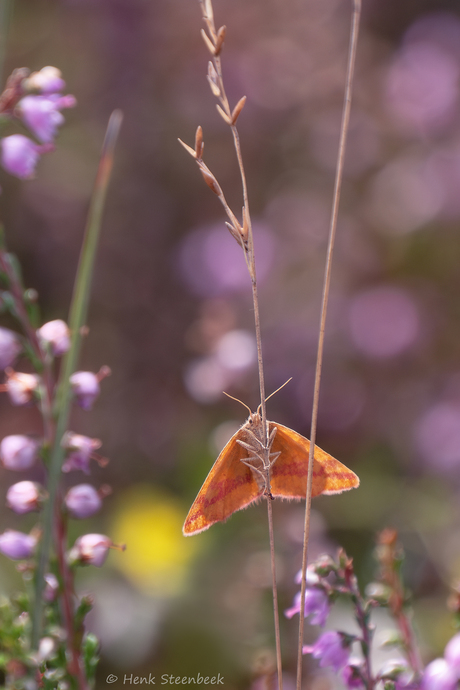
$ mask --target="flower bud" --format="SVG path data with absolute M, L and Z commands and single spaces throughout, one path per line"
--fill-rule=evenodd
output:
M 39 443 L 35 440 L 24 435 L 12 435 L 4 437 L 0 443 L 0 459 L 3 465 L 7 469 L 17 471 L 23 471 L 33 466 L 38 457 Z
M 22 560 L 30 558 L 34 553 L 37 543 L 36 537 L 14 530 L 5 530 L 5 532 L 0 535 L 0 552 L 6 556 L 13 560 Z
M 21 351 L 22 347 L 16 334 L 12 331 L 8 329 L 0 327 L 0 371 L 12 365 Z
M 33 178 L 38 160 L 43 148 L 27 137 L 20 134 L 15 134 L 1 139 L 0 143 L 1 149 L 1 163 L 5 170 L 11 174 L 22 179 Z
M 86 534 L 77 539 L 69 554 L 69 562 L 73 565 L 79 564 L 82 565 L 93 565 L 100 568 L 106 560 L 109 548 L 116 548 L 124 551 L 125 546 L 116 546 L 107 536 L 99 534 Z
M 64 502 L 70 515 L 77 519 L 83 519 L 91 516 L 99 510 L 102 504 L 102 500 L 97 491 L 94 487 L 88 484 L 81 484 L 71 488 L 67 493 Z
M 55 67 L 51 66 L 46 66 L 37 72 L 33 72 L 23 83 L 25 89 L 30 91 L 34 90 L 44 94 L 55 93 L 62 90 L 65 86 L 61 71 Z
M 421 685 L 422 690 L 455 690 L 457 687 L 457 675 L 444 658 L 437 658 L 427 665 L 423 673 Z
M 94 439 L 69 431 L 64 436 L 62 440 L 62 446 L 70 451 L 62 467 L 62 472 L 69 472 L 73 470 L 81 470 L 86 474 L 90 474 L 89 466 L 90 460 L 94 455 L 94 451 L 102 445 L 100 439 Z
M 88 410 L 92 408 L 93 404 L 100 392 L 100 380 L 111 373 L 109 367 L 102 367 L 98 374 L 92 372 L 84 371 L 75 372 L 70 378 L 71 387 L 78 403 L 83 409 Z
M 53 573 L 49 573 L 45 575 L 45 586 L 43 592 L 43 597 L 45 601 L 50 602 L 54 601 L 57 596 L 59 588 L 59 583 L 56 577 Z
M 60 356 L 69 350 L 70 346 L 70 332 L 66 323 L 62 320 L 58 319 L 45 323 L 37 332 L 38 337 L 41 345 L 46 347 L 48 346 L 53 356 Z
M 444 653 L 444 657 L 451 667 L 457 674 L 460 678 L 460 633 L 456 633 L 450 640 L 446 645 Z
M 39 377 L 37 375 L 14 371 L 11 369 L 6 369 L 7 380 L 5 384 L 5 388 L 13 405 L 18 406 L 26 405 L 32 401 L 34 394 L 38 389 L 40 381 Z
M 36 511 L 40 509 L 43 497 L 43 488 L 37 483 L 30 481 L 21 481 L 11 486 L 8 490 L 6 496 L 6 502 L 8 507 L 18 514 L 24 514 L 29 512 Z

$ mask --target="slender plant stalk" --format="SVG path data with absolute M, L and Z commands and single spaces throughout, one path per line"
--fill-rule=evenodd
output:
M 61 441 L 67 427 L 69 417 L 71 397 L 70 377 L 75 371 L 81 346 L 82 332 L 87 316 L 89 298 L 95 258 L 98 242 L 104 205 L 113 162 L 114 150 L 122 119 L 121 111 L 114 111 L 109 121 L 93 191 L 74 289 L 69 318 L 69 325 L 72 335 L 71 346 L 63 361 L 58 384 L 54 414 L 56 421 L 56 426 L 54 442 L 51 450 L 48 471 L 48 489 L 49 497 L 44 507 L 43 520 L 43 530 L 35 582 L 35 595 L 32 631 L 32 648 L 37 649 L 42 627 L 42 594 L 45 574 L 47 569 L 51 544 L 54 532 L 53 528 L 56 512 L 56 499 L 64 452 Z M 72 596 L 68 591 L 65 596 Z M 68 644 L 73 644 L 69 639 Z
M 227 225 L 231 233 L 242 247 L 251 280 L 257 349 L 261 415 L 263 439 L 261 455 L 263 466 L 261 473 L 265 479 L 271 563 L 277 667 L 278 675 L 278 689 L 282 690 L 282 673 L 278 602 L 276 578 L 274 536 L 270 484 L 270 447 L 266 409 L 266 400 L 258 293 L 253 236 L 249 207 L 247 185 L 240 142 L 236 121 L 243 108 L 246 98 L 242 98 L 232 111 L 227 97 L 223 80 L 220 53 L 222 49 L 226 31 L 224 26 L 216 30 L 213 13 L 212 0 L 200 0 L 201 10 L 208 34 L 203 29 L 202 36 L 212 56 L 212 60 L 208 67 L 208 79 L 212 91 L 219 101 L 218 112 L 231 129 L 241 179 L 243 199 L 242 223 L 240 223 L 228 204 L 221 188 L 215 177 L 202 160 L 203 145 L 201 127 L 197 131 L 194 149 L 184 144 L 185 149 L 195 158 L 206 182 L 221 202 L 230 221 Z
M 346 143 L 349 125 L 352 95 L 354 71 L 361 11 L 361 0 L 353 0 L 353 10 L 351 24 L 351 31 L 343 109 L 332 208 L 323 289 L 314 389 L 310 439 L 310 447 L 307 480 L 304 532 L 304 541 L 302 561 L 301 596 L 298 647 L 296 690 L 301 690 L 302 674 L 302 654 L 304 627 L 304 617 L 302 613 L 305 607 L 306 579 L 311 502 L 314 450 L 315 446 L 321 374 L 324 348 L 324 336 L 332 268 L 332 262 L 336 231 L 345 156 Z

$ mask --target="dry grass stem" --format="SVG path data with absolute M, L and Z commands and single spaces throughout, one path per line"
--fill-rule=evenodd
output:
M 251 280 L 258 359 L 258 365 L 262 430 L 259 449 L 249 449 L 261 463 L 260 474 L 264 477 L 267 506 L 272 572 L 272 583 L 278 678 L 278 688 L 282 690 L 282 673 L 277 590 L 276 582 L 272 508 L 271 503 L 270 471 L 272 458 L 270 452 L 272 439 L 269 438 L 266 411 L 265 389 L 259 307 L 252 226 L 249 209 L 247 186 L 239 136 L 236 126 L 237 120 L 245 104 L 246 97 L 241 98 L 233 109 L 230 106 L 224 86 L 220 56 L 226 36 L 226 29 L 223 25 L 216 31 L 211 0 L 199 0 L 206 28 L 201 31 L 204 42 L 213 59 L 208 64 L 207 79 L 212 93 L 219 101 L 216 105 L 218 113 L 231 130 L 241 179 L 243 198 L 242 218 L 241 223 L 229 206 L 215 176 L 202 160 L 203 138 L 201 127 L 196 132 L 195 150 L 181 142 L 185 149 L 194 157 L 206 183 L 218 197 L 223 206 L 228 218 L 227 227 L 232 235 L 242 247 Z
M 324 345 L 324 336 L 332 268 L 332 259 L 336 233 L 341 187 L 343 176 L 346 143 L 349 126 L 355 62 L 361 10 L 361 0 L 353 0 L 353 9 L 350 34 L 350 41 L 342 118 L 333 197 L 323 289 L 314 389 L 310 442 L 309 464 L 308 468 L 306 500 L 304 530 L 304 541 L 302 563 L 301 594 L 300 611 L 304 612 L 306 587 L 306 575 L 312 487 L 313 459 L 316 437 L 320 385 Z M 300 614 L 299 630 L 296 689 L 301 690 L 302 670 L 302 655 L 304 624 L 304 616 Z

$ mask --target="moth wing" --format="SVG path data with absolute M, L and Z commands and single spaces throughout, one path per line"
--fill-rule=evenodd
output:
M 224 521 L 235 512 L 246 507 L 260 497 L 263 492 L 263 486 L 259 486 L 254 473 L 241 459 L 247 457 L 247 453 L 236 440 L 245 440 L 245 424 L 229 441 L 218 456 L 189 511 L 183 527 L 183 533 L 186 537 L 208 529 L 215 522 Z
M 276 426 L 277 431 L 271 449 L 272 453 L 280 453 L 271 469 L 271 492 L 274 497 L 301 499 L 306 497 L 306 490 L 310 441 L 296 432 L 282 425 L 269 422 L 270 433 Z M 357 487 L 360 483 L 357 475 L 340 462 L 317 446 L 315 446 L 312 485 L 312 498 L 321 494 L 334 494 Z

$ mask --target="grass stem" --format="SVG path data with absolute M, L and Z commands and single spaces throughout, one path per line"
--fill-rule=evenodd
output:
M 345 90 L 334 188 L 323 289 L 314 388 L 310 438 L 310 449 L 307 482 L 302 563 L 301 594 L 298 646 L 296 690 L 301 690 L 302 676 L 302 656 L 304 625 L 304 614 L 306 587 L 306 576 L 311 505 L 314 448 L 315 448 L 320 386 L 324 346 L 324 337 L 332 269 L 332 262 L 336 231 L 345 157 L 346 143 L 348 133 L 352 96 L 355 63 L 361 11 L 361 0 L 353 0 L 353 9 L 351 23 L 351 30 Z

